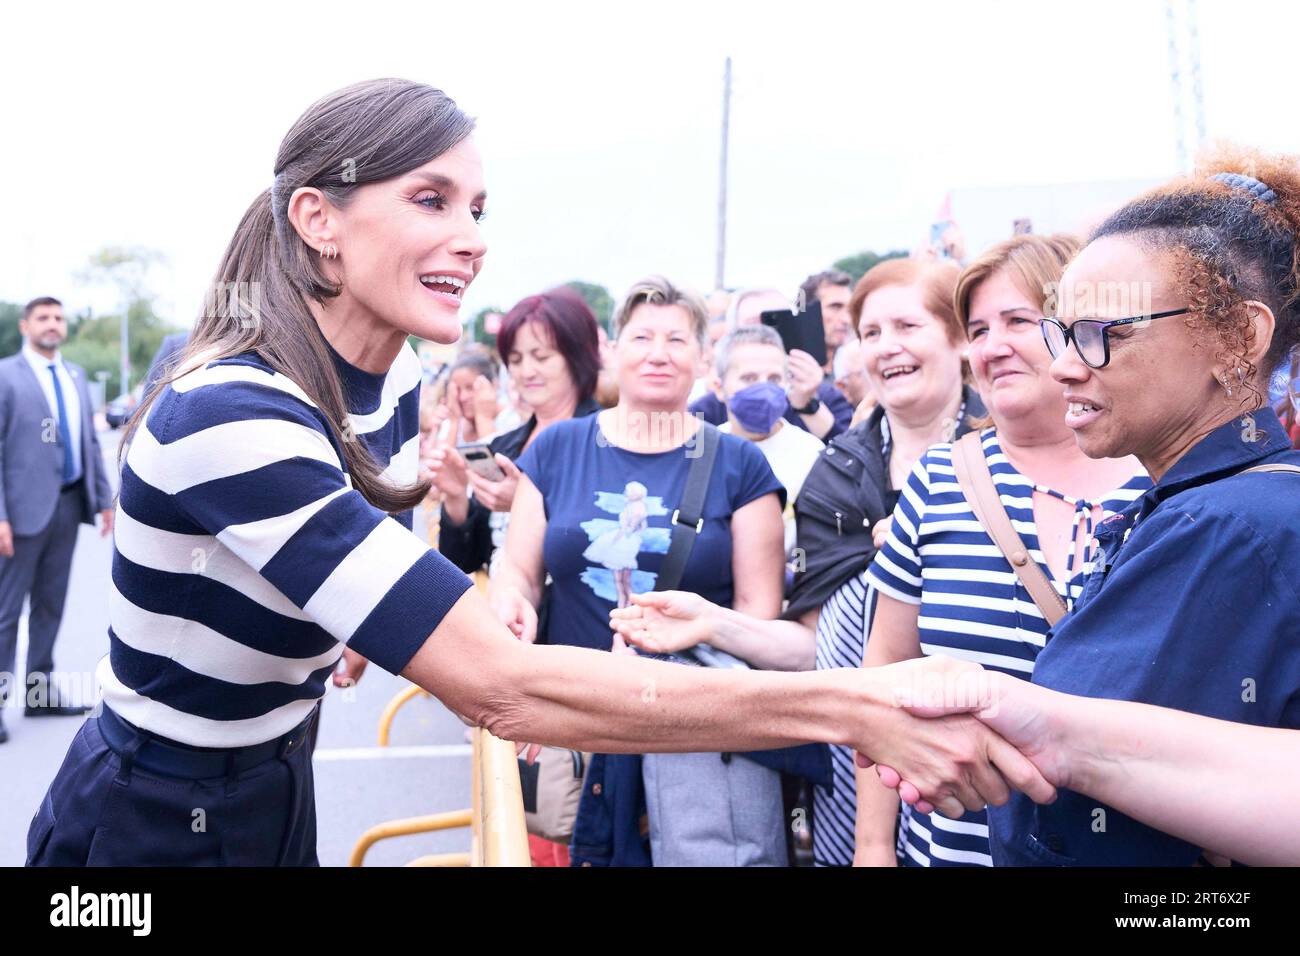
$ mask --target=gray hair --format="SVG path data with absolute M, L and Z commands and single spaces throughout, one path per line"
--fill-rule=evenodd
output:
M 785 304 L 785 309 L 790 307 L 789 301 L 780 290 L 770 287 L 753 287 L 737 291 L 729 304 L 726 314 L 727 327 L 730 332 L 737 329 L 740 306 L 746 299 L 760 295 L 772 295 L 780 298 Z
M 785 360 L 783 364 L 788 370 L 788 356 L 785 356 L 784 345 L 778 332 L 770 326 L 758 325 L 741 327 L 720 340 L 715 347 L 715 368 L 719 379 L 725 379 L 730 366 L 732 351 L 738 346 L 748 344 L 760 344 L 773 346 L 782 351 Z
M 836 349 L 832 363 L 832 373 L 834 381 L 839 381 L 845 378 L 851 372 L 857 371 L 861 368 L 860 339 L 853 338 Z M 859 349 L 858 362 L 859 368 L 848 368 L 850 352 Z
M 637 282 L 631 287 L 617 311 L 614 320 L 614 338 L 619 338 L 635 308 L 643 304 L 667 306 L 679 306 L 686 311 L 691 321 L 692 332 L 702 350 L 707 340 L 708 313 L 704 299 L 696 293 L 676 286 L 663 276 L 652 275 Z

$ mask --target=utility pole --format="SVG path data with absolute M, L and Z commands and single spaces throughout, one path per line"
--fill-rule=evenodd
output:
M 726 232 L 728 147 L 729 133 L 729 118 L 731 91 L 731 57 L 725 59 L 719 183 L 718 204 L 717 248 L 715 272 L 715 290 L 724 290 Z
M 1190 168 L 1190 152 L 1201 150 L 1206 140 L 1206 126 L 1200 65 L 1200 49 L 1196 0 L 1186 0 L 1182 7 L 1185 17 L 1179 18 L 1179 0 L 1166 0 L 1166 24 L 1168 32 L 1169 55 L 1176 151 L 1179 171 L 1184 172 Z M 1190 150 L 1188 144 L 1189 124 L 1194 127 L 1194 141 Z M 1187 43 L 1187 69 L 1184 70 L 1183 33 Z
M 129 315 L 130 297 L 128 296 L 123 303 L 120 325 L 120 369 L 121 395 L 126 395 L 129 391 L 130 362 L 129 357 Z

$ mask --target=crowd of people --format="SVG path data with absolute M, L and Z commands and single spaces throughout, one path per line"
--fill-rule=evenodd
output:
M 329 676 L 371 661 L 436 693 L 457 715 L 517 743 L 537 865 L 945 866 L 1300 862 L 1293 808 L 1252 826 L 1219 780 L 1247 766 L 1300 796 L 1300 606 L 1289 559 L 1300 552 L 1294 382 L 1300 333 L 1300 162 L 1253 151 L 1222 151 L 1194 173 L 1132 200 L 1082 236 L 1017 234 L 962 263 L 930 255 L 884 260 L 856 279 L 833 268 L 809 276 L 790 297 L 771 286 L 699 294 L 659 274 L 634 283 L 605 329 L 578 293 L 561 287 L 526 296 L 503 317 L 494 348 L 469 343 L 428 383 L 406 339 L 456 340 L 460 298 L 484 262 L 482 172 L 469 121 L 441 91 L 402 81 L 374 81 L 341 90 L 306 111 L 281 145 L 273 183 L 249 209 L 220 266 L 219 281 L 263 283 L 261 322 L 207 314 L 128 425 L 117 511 L 111 649 L 100 670 L 105 709 L 84 725 L 31 827 L 28 862 L 315 862 L 309 735 Z M 269 808 L 228 838 L 171 845 L 196 800 Z M 826 361 L 789 345 L 768 317 L 819 312 Z M 414 508 L 433 509 L 432 549 L 414 531 Z M 373 157 L 340 181 L 336 155 Z M 114 826 L 95 823 L 114 783 Z M 189 563 L 194 547 L 216 556 L 200 569 Z

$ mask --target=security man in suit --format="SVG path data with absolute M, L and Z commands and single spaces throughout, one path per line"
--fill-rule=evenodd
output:
M 93 410 L 84 369 L 61 358 L 59 350 L 69 333 L 59 300 L 43 296 L 26 304 L 19 326 L 25 342 L 19 353 L 0 360 L 0 679 L 12 685 L 0 688 L 0 702 L 12 695 L 25 701 L 25 716 L 80 715 L 91 708 L 60 699 L 52 681 L 54 645 L 63 611 L 79 523 L 93 524 L 96 511 L 101 515 L 101 535 L 110 535 L 113 525 L 112 494 L 93 421 Z M 31 597 L 26 675 L 21 682 L 15 675 L 18 623 L 25 598 Z M 0 719 L 0 744 L 9 737 Z

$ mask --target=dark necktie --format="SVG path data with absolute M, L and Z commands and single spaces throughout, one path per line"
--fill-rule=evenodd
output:
M 68 484 L 73 479 L 74 467 L 72 444 L 72 439 L 67 421 L 67 410 L 61 385 L 57 371 L 57 366 L 52 363 L 48 367 L 52 377 L 58 417 L 58 427 L 59 439 L 63 449 L 63 484 Z

